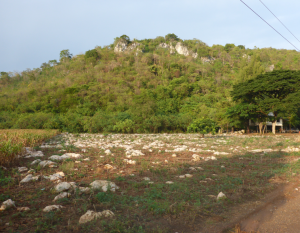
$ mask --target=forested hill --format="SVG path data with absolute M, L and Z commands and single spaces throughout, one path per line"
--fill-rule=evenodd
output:
M 115 39 L 115 43 L 104 47 L 97 47 L 81 55 L 72 56 L 67 49 L 60 52 L 60 61 L 52 60 L 38 68 L 17 73 L 1 72 L 0 85 L 0 128 L 53 128 L 73 132 L 184 132 L 193 120 L 204 117 L 212 119 L 221 127 L 233 126 L 238 127 L 237 123 L 232 121 L 226 114 L 226 109 L 234 104 L 230 96 L 230 92 L 234 84 L 250 79 L 262 73 L 281 69 L 300 70 L 300 54 L 293 50 L 281 50 L 270 48 L 245 49 L 245 46 L 230 44 L 209 46 L 197 39 L 189 40 L 182 40 L 172 33 L 166 36 L 153 39 L 137 40 L 132 41 L 125 35 Z

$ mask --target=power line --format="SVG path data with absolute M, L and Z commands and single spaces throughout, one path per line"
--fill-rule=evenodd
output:
M 300 42 L 298 38 L 285 26 L 273 12 L 260 0 L 261 3 L 275 16 L 278 20 L 291 34 Z
M 259 15 L 251 8 L 244 2 L 245 1 L 239 0 L 245 5 L 254 13 L 260 18 L 274 30 L 282 37 L 287 41 L 295 48 L 299 51 L 299 49 L 295 46 L 287 39 L 281 34 L 273 27 Z

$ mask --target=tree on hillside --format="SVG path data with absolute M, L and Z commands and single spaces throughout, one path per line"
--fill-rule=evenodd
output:
M 180 40 L 178 36 L 173 33 L 170 33 L 165 36 L 166 41 L 179 41 Z
M 62 50 L 60 53 L 60 60 L 71 59 L 73 55 L 70 53 L 68 49 L 66 50 Z
M 292 112 L 296 112 L 299 107 L 300 93 L 300 71 L 285 70 L 275 71 L 259 75 L 255 78 L 249 80 L 236 85 L 233 87 L 232 96 L 234 101 L 238 102 L 238 106 L 242 104 L 242 105 L 246 106 L 246 111 L 249 116 L 256 117 L 261 116 L 262 119 L 271 118 L 272 120 L 272 131 L 275 135 L 276 120 L 280 117 L 283 117 Z M 271 111 L 274 116 L 268 116 Z

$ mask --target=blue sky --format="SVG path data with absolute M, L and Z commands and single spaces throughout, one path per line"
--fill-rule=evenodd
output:
M 0 71 L 20 72 L 28 68 L 38 68 L 42 63 L 54 59 L 58 60 L 60 51 L 68 48 L 73 55 L 79 54 L 98 46 L 108 45 L 113 43 L 114 38 L 126 34 L 132 39 L 154 38 L 158 36 L 163 36 L 169 33 L 174 33 L 182 39 L 190 39 L 197 38 L 210 45 L 232 43 L 239 45 L 244 45 L 249 48 L 256 46 L 260 48 L 267 47 L 290 49 L 295 49 L 238 0 L 216 0 L 212 1 L 196 0 L 118 0 L 31 0 L 0 0 Z M 292 0 L 278 1 L 262 0 L 296 36 L 300 38 L 299 26 L 300 16 L 299 11 L 300 1 Z M 295 45 L 300 49 L 300 44 L 258 0 L 243 0 Z

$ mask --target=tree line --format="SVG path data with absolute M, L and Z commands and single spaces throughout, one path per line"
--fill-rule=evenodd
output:
M 126 35 L 116 38 L 113 44 L 102 47 L 98 46 L 82 54 L 74 56 L 67 50 L 60 51 L 60 61 L 52 60 L 44 63 L 38 68 L 17 73 L 1 72 L 0 85 L 0 128 L 17 128 L 58 129 L 70 132 L 112 132 L 135 133 L 185 132 L 195 130 L 195 126 L 200 124 L 201 119 L 210 119 L 210 124 L 223 129 L 240 128 L 248 128 L 247 119 L 266 119 L 265 115 L 256 113 L 258 109 L 248 110 L 255 105 L 264 107 L 264 112 L 268 112 L 266 103 L 254 99 L 250 102 L 245 102 L 242 96 L 247 94 L 242 85 L 251 86 L 257 77 L 268 75 L 273 77 L 282 76 L 285 70 L 293 72 L 300 68 L 300 55 L 294 50 L 281 50 L 270 48 L 260 48 L 248 49 L 241 45 L 237 46 L 230 44 L 209 46 L 198 39 L 188 40 L 182 40 L 173 34 L 169 34 L 164 37 L 158 37 L 154 39 L 132 40 Z M 191 51 L 198 54 L 197 58 L 190 56 L 184 56 L 177 53 L 170 54 L 170 50 L 158 46 L 162 43 L 175 45 L 179 41 Z M 119 40 L 125 40 L 128 46 L 133 43 L 139 43 L 140 53 L 135 50 L 119 53 L 114 52 L 114 48 Z M 282 117 L 296 119 L 297 111 L 292 111 L 288 114 L 281 111 L 286 103 L 286 99 L 277 104 L 278 108 L 269 108 L 277 114 L 275 118 Z M 295 104 L 292 109 L 298 109 Z M 273 97 L 268 97 L 270 102 Z

